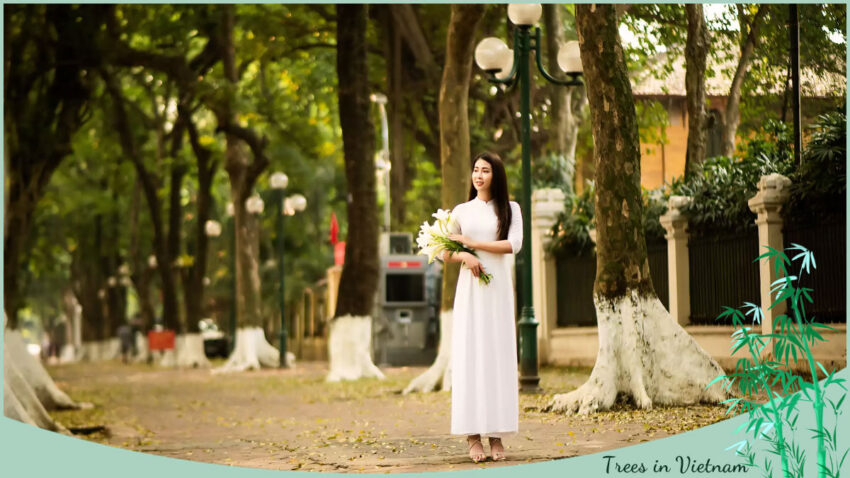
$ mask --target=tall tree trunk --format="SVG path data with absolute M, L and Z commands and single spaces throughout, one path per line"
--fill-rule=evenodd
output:
M 706 112 L 705 108 L 706 100 L 705 73 L 707 66 L 707 57 L 710 45 L 709 34 L 701 4 L 689 4 L 685 6 L 688 24 L 687 39 L 685 51 L 686 71 L 686 96 L 688 119 L 688 131 L 685 168 L 685 174 L 688 175 L 692 167 L 703 162 L 705 158 L 707 145 Z
M 279 367 L 279 352 L 266 340 L 263 325 L 260 276 L 259 271 L 259 219 L 246 211 L 246 203 L 260 174 L 265 170 L 269 162 L 264 152 L 267 144 L 266 138 L 259 136 L 251 129 L 240 126 L 237 119 L 236 94 L 239 88 L 240 74 L 237 65 L 236 51 L 234 39 L 235 11 L 231 4 L 224 7 L 217 42 L 223 64 L 224 75 L 229 86 L 229 92 L 222 106 L 216 106 L 215 112 L 219 130 L 224 131 L 226 140 L 225 159 L 225 168 L 229 176 L 231 193 L 234 209 L 236 280 L 236 307 L 238 327 L 236 345 L 227 362 L 221 367 L 221 371 L 239 371 L 262 367 Z M 251 156 L 247 153 L 250 147 Z
M 209 247 L 209 238 L 206 233 L 206 223 L 210 216 L 212 201 L 211 189 L 216 165 L 212 158 L 212 152 L 200 144 L 199 136 L 189 111 L 185 109 L 183 113 L 189 135 L 192 148 L 196 157 L 198 172 L 198 183 L 195 237 L 196 245 L 193 264 L 184 287 L 184 300 L 186 315 L 186 332 L 191 333 L 199 333 L 198 323 L 203 314 L 204 279 L 207 272 L 207 259 Z
M 486 9 L 485 5 L 458 5 L 452 5 L 446 44 L 446 57 L 439 96 L 439 109 L 441 173 L 442 184 L 441 203 L 443 208 L 450 209 L 466 201 L 470 182 L 470 164 L 471 160 L 468 107 L 469 86 L 472 73 L 472 66 L 476 28 Z M 443 273 L 441 311 L 449 311 L 453 306 L 459 271 L 459 263 L 444 264 Z
M 584 87 L 564 87 L 559 85 L 549 84 L 551 104 L 550 112 L 553 126 L 550 132 L 555 137 L 550 143 L 551 151 L 561 170 L 561 180 L 568 193 L 575 191 L 576 165 L 576 150 L 579 126 L 584 119 L 584 107 L 587 103 Z M 547 61 L 550 71 L 556 68 L 558 52 L 565 41 L 561 14 L 564 6 L 557 4 L 545 4 L 543 13 L 546 34 L 547 52 Z
M 703 401 L 717 402 L 723 398 L 722 390 L 717 384 L 707 391 L 705 386 L 723 372 L 716 362 L 674 321 L 658 299 L 652 285 L 642 224 L 642 209 L 640 183 L 640 147 L 634 101 L 618 34 L 618 25 L 614 5 L 576 5 L 576 19 L 591 115 L 596 173 L 597 269 L 593 292 L 598 324 L 599 348 L 596 363 L 588 381 L 572 393 L 555 395 L 546 410 L 587 413 L 610 408 L 619 393 L 626 393 L 640 407 L 646 409 L 656 404 L 676 404 Z
M 121 90 L 114 77 L 106 69 L 101 72 L 113 104 L 114 123 L 117 130 L 123 154 L 132 161 L 143 190 L 149 208 L 154 237 L 154 249 L 161 282 L 163 326 L 170 330 L 178 330 L 179 324 L 179 313 L 178 298 L 176 292 L 176 279 L 173 266 L 173 252 L 169 247 L 169 241 L 163 223 L 162 205 L 157 191 L 159 178 L 147 168 L 133 136 L 127 112 L 124 105 L 125 101 Z
M 405 220 L 405 207 L 404 196 L 410 185 L 407 160 L 404 150 L 404 131 L 402 121 L 404 114 L 403 108 L 405 91 L 402 84 L 403 60 L 404 56 L 401 31 L 399 32 L 398 27 L 387 18 L 385 31 L 386 51 L 388 106 L 387 111 L 389 127 L 390 169 L 391 224 L 398 228 Z M 391 17 L 392 13 L 385 8 L 386 16 Z
M 181 202 L 181 191 L 186 173 L 186 166 L 179 154 L 179 145 L 183 132 L 182 122 L 179 118 L 175 123 L 172 138 L 175 145 L 169 154 L 171 163 L 169 183 L 168 230 L 166 239 L 169 262 L 160 266 L 164 266 L 172 270 L 171 275 L 174 281 L 175 288 L 171 293 L 174 297 L 174 302 L 177 307 L 175 320 L 177 325 L 176 332 L 185 334 L 186 328 L 186 317 L 180 313 L 179 302 L 179 293 L 177 289 L 182 271 L 181 266 L 177 264 L 177 259 L 182 256 L 181 243 L 182 218 L 183 214 Z
M 470 146 L 468 101 L 476 29 L 486 10 L 486 5 L 464 4 L 452 4 L 446 43 L 446 56 L 439 98 L 439 114 L 442 182 L 441 203 L 443 208 L 450 209 L 466 201 L 470 182 Z M 451 332 L 453 321 L 452 311 L 459 272 L 460 263 L 452 262 L 443 265 L 442 278 L 442 295 L 440 309 L 440 342 L 436 359 L 428 370 L 414 379 L 402 392 L 422 391 L 427 392 L 434 390 L 439 383 L 442 390 L 451 390 Z
M 553 127 L 551 132 L 554 134 L 553 149 L 556 154 L 564 154 L 567 147 L 567 133 L 569 109 L 570 109 L 569 96 L 573 88 L 566 88 L 562 86 L 550 84 L 551 114 Z M 543 12 L 544 26 L 546 34 L 547 58 L 547 64 L 550 71 L 556 67 L 559 48 L 565 43 L 561 14 L 562 4 L 545 4 Z
M 5 212 L 4 251 L 4 308 L 8 315 L 8 327 L 17 328 L 17 312 L 22 303 L 18 273 L 29 256 L 27 248 L 34 212 L 54 171 L 71 152 L 71 138 L 85 120 L 85 109 L 91 94 L 91 75 L 85 76 L 81 73 L 99 63 L 99 29 L 110 7 L 95 5 L 85 5 L 78 8 L 67 5 L 16 5 L 5 7 L 4 19 L 6 30 L 4 57 L 5 74 L 4 91 L 4 117 L 5 147 L 9 165 L 7 180 L 8 194 Z M 62 41 L 48 40 L 56 37 Z
M 263 142 L 251 146 L 253 157 L 249 156 L 244 137 L 240 132 L 246 133 L 237 126 L 235 103 L 235 95 L 231 95 L 224 110 L 217 113 L 220 128 L 225 130 L 226 140 L 225 165 L 230 181 L 231 196 L 234 207 L 234 217 L 236 232 L 236 246 L 237 316 L 240 327 L 260 328 L 263 324 L 261 306 L 261 292 L 259 270 L 259 226 L 258 219 L 246 211 L 245 202 L 250 197 L 259 174 L 266 168 L 268 161 L 262 154 Z M 221 46 L 225 77 L 232 89 L 236 90 L 239 78 L 233 35 L 235 16 L 233 6 L 227 6 L 225 10 L 221 29 Z
M 141 198 L 141 185 L 137 176 L 134 184 L 129 215 L 129 235 L 130 241 L 128 255 L 131 266 L 131 279 L 136 290 L 142 321 L 141 327 L 144 330 L 153 325 L 155 318 L 155 312 L 150 294 L 152 271 L 140 246 L 141 230 L 140 226 Z
M 98 260 L 100 244 L 100 216 L 95 215 L 91 227 L 81 228 L 80 245 L 73 253 L 71 267 L 71 281 L 73 291 L 82 309 L 81 339 L 83 343 L 101 340 L 103 327 L 105 321 L 100 293 L 105 281 L 100 269 Z
M 107 297 L 106 301 L 108 314 L 104 334 L 107 338 L 116 337 L 118 328 L 122 324 L 126 322 L 126 288 L 120 281 L 118 271 L 121 263 L 120 242 L 121 221 L 122 213 L 118 208 L 119 201 L 117 187 L 118 175 L 112 179 L 112 196 L 113 208 L 109 217 L 109 226 L 106 232 L 106 243 L 103 249 L 105 254 L 101 259 L 105 277 L 113 278 L 111 282 L 106 284 Z
M 366 377 L 384 378 L 383 374 L 374 364 L 371 357 L 372 319 L 378 282 L 378 224 L 374 166 L 374 127 L 370 119 L 369 89 L 367 59 L 367 5 L 337 5 L 337 63 L 339 111 L 342 133 L 348 195 L 348 211 L 349 224 L 345 250 L 345 262 L 340 280 L 337 305 L 328 338 L 329 371 L 325 381 L 351 380 Z
M 439 67 L 436 62 L 434 56 L 412 4 L 396 4 L 388 6 L 394 22 L 393 27 L 395 31 L 402 35 L 409 50 L 412 52 L 417 66 L 428 80 L 436 80 L 439 74 Z
M 755 48 L 759 40 L 760 30 L 762 26 L 764 17 L 769 7 L 765 5 L 759 5 L 758 9 L 752 20 L 748 23 L 741 7 L 739 5 L 739 22 L 741 26 L 741 34 L 744 39 L 741 45 L 741 55 L 727 95 L 727 103 L 724 118 L 724 124 L 722 130 L 721 149 L 722 155 L 730 157 L 734 154 L 737 129 L 740 119 L 739 107 L 742 85 L 751 62 Z M 745 33 L 748 27 L 749 33 Z
M 339 296 L 335 316 L 372 316 L 378 277 L 378 225 L 374 165 L 374 129 L 370 116 L 366 29 L 367 25 L 367 7 L 363 5 L 338 5 L 338 52 L 337 56 L 338 96 L 347 183 L 349 196 L 348 211 L 349 224 L 345 255 L 346 259 L 339 285 Z

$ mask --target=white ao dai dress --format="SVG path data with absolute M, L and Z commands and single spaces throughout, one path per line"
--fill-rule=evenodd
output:
M 516 202 L 510 202 L 512 217 L 507 238 L 512 247 L 512 253 L 505 254 L 476 251 L 485 271 L 493 275 L 490 284 L 480 284 L 469 269 L 462 266 L 459 274 L 453 310 L 451 370 L 451 435 L 481 435 L 491 437 L 500 437 L 518 433 L 518 369 L 515 318 L 515 303 L 512 273 L 513 255 L 519 252 L 523 241 L 521 209 Z M 477 197 L 455 207 L 451 214 L 457 219 L 452 232 L 462 234 L 474 241 L 498 241 L 498 221 L 494 200 L 486 202 Z

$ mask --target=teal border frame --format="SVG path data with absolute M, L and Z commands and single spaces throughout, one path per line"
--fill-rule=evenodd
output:
M 296 477 L 306 472 L 268 470 L 217 465 L 152 455 L 99 444 L 43 430 L 0 416 L 0 476 L 40 476 L 84 475 L 91 478 L 99 477 L 146 478 L 157 475 L 170 476 L 203 476 L 211 478 L 259 477 L 282 473 Z M 709 460 L 712 465 L 736 465 L 742 462 L 729 447 L 744 437 L 734 431 L 747 420 L 745 416 L 738 416 L 697 430 L 624 448 L 566 459 L 478 470 L 408 473 L 404 476 L 469 476 L 486 473 L 488 477 L 502 478 L 525 472 L 541 478 L 559 478 L 574 474 L 581 476 L 719 476 L 733 477 L 762 476 L 757 469 L 747 473 L 700 472 L 692 469 L 682 473 L 675 457 L 688 457 L 700 464 Z M 815 420 L 811 409 L 801 406 L 797 435 L 802 441 L 809 457 L 815 457 L 815 442 L 807 439 Z M 642 473 L 619 473 L 613 465 L 606 471 L 609 460 L 621 464 L 644 464 L 647 470 Z M 850 431 L 850 412 L 840 417 L 841 447 L 847 447 L 850 443 L 846 436 Z M 668 473 L 655 473 L 652 468 L 656 461 L 671 467 Z M 245 1 L 227 2 L 220 1 L 200 2 L 191 1 L 186 3 L 282 3 L 265 1 L 249 2 Z M 846 368 L 836 374 L 850 382 L 850 371 Z M 341 473 L 323 473 L 309 472 L 311 476 L 339 476 Z M 640 1 L 612 3 L 680 3 L 667 0 L 652 2 Z M 152 0 L 143 3 L 173 3 L 163 0 Z M 834 419 L 826 415 L 824 424 L 834 423 Z M 809 460 L 807 470 L 814 471 L 813 460 Z M 78 3 L 115 3 L 98 0 Z M 850 474 L 850 462 L 841 470 Z M 404 3 L 379 0 L 370 3 Z M 416 3 L 450 3 L 424 0 Z M 463 3 L 497 3 L 483 0 Z M 846 413 L 850 407 L 849 400 L 842 408 Z M 338 3 L 325 0 L 317 0 L 313 3 Z M 798 3 L 829 3 L 808 0 Z M 4 216 L 5 204 L 0 210 L 0 218 Z M 766 454 L 761 448 L 758 456 L 763 458 Z M 713 1 L 704 3 L 732 3 Z M 0 409 L 4 396 L 0 395 Z M 846 62 L 850 66 L 850 53 Z M 0 353 L 4 346 L 0 340 Z M 377 476 L 385 474 L 364 473 Z M 0 33 L 4 25 L 0 21 Z M 763 3 L 785 3 L 776 1 Z

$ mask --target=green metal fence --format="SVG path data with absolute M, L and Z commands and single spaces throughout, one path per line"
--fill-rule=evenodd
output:
M 731 319 L 727 321 L 719 321 L 715 319 L 722 311 L 723 306 L 739 307 L 745 302 L 760 303 L 759 278 L 759 265 L 753 260 L 759 256 L 757 227 L 753 226 L 742 232 L 715 231 L 691 234 L 688 241 L 690 276 L 690 302 L 691 308 L 690 323 L 697 325 L 722 325 L 731 324 Z
M 807 304 L 806 309 L 808 318 L 820 322 L 846 322 L 846 219 L 842 217 L 834 221 L 814 225 L 796 224 L 787 224 L 783 232 L 785 247 L 789 247 L 794 243 L 801 245 L 812 251 L 815 258 L 816 268 L 810 276 L 803 276 L 801 285 L 812 289 L 813 304 Z
M 596 326 L 596 318 L 592 295 L 596 271 L 596 253 L 590 253 L 580 256 L 560 257 L 556 262 L 557 286 L 558 291 L 557 308 L 557 323 L 558 327 L 583 326 Z M 667 245 L 665 240 L 647 241 L 647 249 L 653 285 L 660 299 L 665 307 L 669 307 L 668 290 L 667 257 Z

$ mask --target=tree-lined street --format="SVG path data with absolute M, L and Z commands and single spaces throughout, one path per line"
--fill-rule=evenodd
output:
M 759 436 L 776 442 L 784 469 L 801 455 L 787 456 L 784 437 L 795 436 L 792 393 L 805 390 L 846 361 L 846 271 L 846 7 L 838 4 L 564 4 L 256 4 L 4 5 L 4 386 L 4 416 L 44 429 L 131 450 L 224 465 L 305 471 L 400 472 L 483 468 L 558 459 L 615 449 L 705 426 L 731 415 L 762 410 L 752 404 L 774 397 L 790 410 Z M 508 417 L 469 425 L 487 435 L 513 424 L 513 370 L 519 371 L 519 435 L 505 438 L 507 462 L 473 463 L 463 437 L 450 435 L 453 385 L 468 411 L 478 405 L 464 389 L 483 370 L 505 378 L 491 406 Z M 461 258 L 470 269 L 502 265 L 497 302 L 485 294 L 468 301 L 482 284 L 458 281 Z M 433 263 L 427 229 L 434 216 L 455 234 L 458 255 Z M 450 209 L 479 199 L 481 225 L 449 221 Z M 789 323 L 821 344 L 766 339 Z M 827 473 L 823 434 L 816 463 Z M 476 339 L 499 346 L 476 355 Z M 823 427 L 824 401 L 812 401 Z M 790 275 L 802 259 L 807 277 Z M 727 344 L 749 339 L 749 351 Z M 808 276 L 816 255 L 822 267 Z M 477 394 L 491 382 L 471 384 Z

